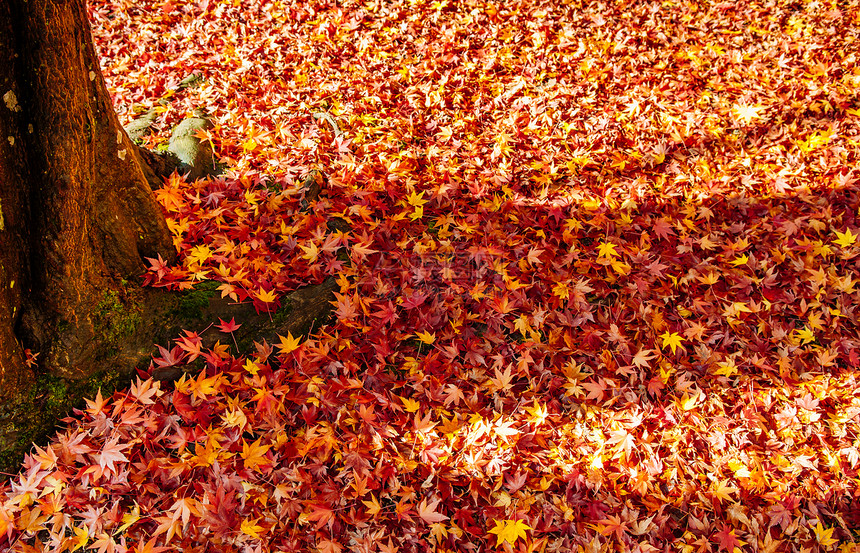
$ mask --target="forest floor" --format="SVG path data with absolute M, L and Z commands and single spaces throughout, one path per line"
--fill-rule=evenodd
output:
M 400 0 L 357 2 L 91 0 L 89 8 L 105 74 L 124 122 L 165 100 L 146 145 L 162 148 L 173 125 L 202 106 L 216 124 L 206 137 L 229 170 L 221 177 L 189 182 L 173 176 L 158 192 L 181 258 L 175 267 L 151 259 L 147 285 L 179 290 L 214 282 L 223 296 L 272 313 L 286 293 L 332 276 L 338 283 L 334 316 L 306 337 L 288 336 L 238 352 L 230 333 L 241 320 L 213 320 L 225 338 L 213 348 L 202 348 L 195 328 L 153 350 L 153 367 L 206 366 L 172 383 L 139 378 L 130 389 L 90 400 L 47 447 L 37 448 L 1 492 L 0 547 L 16 551 L 183 552 L 658 551 L 854 551 L 859 529 L 860 312 L 860 198 L 854 169 L 860 160 L 860 7 L 856 0 L 797 2 L 510 2 Z M 301 181 L 319 170 L 322 195 L 303 212 Z M 203 77 L 197 85 L 173 92 L 191 73 Z M 328 228 L 336 217 L 349 223 L 349 231 Z

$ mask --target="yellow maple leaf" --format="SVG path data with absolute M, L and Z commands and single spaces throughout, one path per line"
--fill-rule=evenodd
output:
M 737 266 L 743 265 L 747 263 L 749 258 L 747 254 L 744 254 L 731 261 L 731 264 Z
M 548 411 L 545 405 L 538 403 L 537 399 L 533 399 L 533 407 L 525 407 L 526 412 L 530 415 L 529 422 L 536 424 L 541 424 L 548 416 Z
M 608 242 L 601 242 L 598 247 L 598 256 L 601 257 L 617 256 L 621 255 L 615 250 L 615 244 Z
M 248 359 L 243 366 L 244 369 L 249 372 L 252 376 L 257 374 L 260 368 L 252 359 Z
M 242 452 L 241 456 L 245 463 L 245 467 L 249 469 L 259 468 L 259 466 L 268 464 L 270 461 L 264 456 L 270 450 L 270 445 L 261 445 L 262 438 L 258 438 L 255 442 L 249 444 L 243 438 Z
M 761 118 L 759 112 L 765 109 L 765 106 L 757 105 L 752 105 L 738 104 L 733 107 L 733 111 L 737 119 L 741 121 L 745 124 L 748 124 L 752 120 Z
M 618 273 L 622 275 L 626 275 L 630 272 L 631 268 L 629 264 L 618 261 L 613 261 L 611 264 L 612 268 Z
M 706 235 L 701 238 L 699 242 L 701 248 L 706 250 L 710 250 L 715 248 L 719 244 L 710 239 L 710 235 Z
M 372 495 L 370 501 L 364 500 L 361 501 L 368 509 L 367 514 L 370 516 L 374 516 L 381 511 L 381 506 L 376 498 Z
M 494 528 L 490 529 L 489 533 L 497 535 L 497 547 L 504 542 L 514 545 L 517 539 L 521 538 L 525 539 L 527 536 L 526 530 L 531 530 L 531 528 L 521 520 L 496 520 L 496 524 Z
M 74 526 L 73 529 L 75 536 L 72 540 L 73 545 L 72 551 L 75 551 L 85 546 L 88 542 L 89 538 L 87 529 L 84 525 L 80 528 Z
M 719 274 L 711 270 L 707 275 L 699 275 L 698 280 L 703 284 L 708 285 L 712 285 L 719 281 Z
M 731 305 L 735 313 L 751 313 L 753 312 L 745 303 L 741 302 L 735 302 Z
M 665 348 L 668 346 L 670 347 L 673 354 L 674 354 L 679 346 L 681 346 L 683 339 L 678 333 L 670 333 L 667 331 L 660 335 L 660 337 L 662 340 L 662 347 Z
M 221 385 L 223 376 L 220 373 L 207 378 L 205 371 L 202 371 L 196 379 L 192 379 L 187 382 L 188 393 L 189 393 L 196 399 L 198 398 L 205 399 L 217 392 Z
M 424 191 L 419 192 L 414 191 L 407 196 L 407 200 L 409 204 L 414 207 L 418 207 L 422 206 L 427 203 L 428 200 L 423 199 Z
M 319 253 L 319 249 L 315 243 L 311 242 L 308 246 L 300 245 L 298 246 L 305 252 L 302 258 L 312 262 L 316 261 L 318 257 Z
M 279 348 L 281 354 L 286 354 L 291 352 L 295 350 L 299 347 L 300 343 L 300 337 L 293 337 L 290 331 L 286 338 L 278 334 L 281 343 L 276 346 Z
M 433 539 L 438 543 L 448 537 L 448 531 L 445 524 L 441 523 L 434 523 L 430 525 L 430 534 Z
M 698 404 L 700 396 L 699 394 L 690 395 L 684 392 L 683 397 L 679 399 L 679 406 L 685 411 L 689 411 L 695 408 Z
M 421 404 L 417 401 L 409 399 L 404 397 L 400 397 L 400 399 L 404 405 L 407 412 L 412 413 L 417 412 Z
M 816 527 L 813 529 L 816 535 L 817 540 L 823 547 L 828 547 L 834 544 L 838 543 L 838 540 L 832 538 L 834 528 L 825 529 L 819 521 Z
M 566 282 L 560 281 L 553 286 L 553 294 L 557 297 L 564 300 L 569 298 L 570 291 L 568 286 Z
M 122 519 L 123 524 L 116 529 L 113 534 L 114 535 L 121 533 L 127 529 L 135 523 L 140 519 L 140 509 L 139 505 L 135 501 L 134 508 L 129 512 L 123 514 Z
M 240 530 L 243 534 L 247 535 L 254 539 L 261 539 L 259 533 L 265 529 L 257 524 L 258 519 L 248 520 L 246 519 L 241 522 Z
M 719 502 L 731 500 L 731 494 L 739 492 L 738 488 L 729 485 L 727 480 L 724 479 L 717 482 L 713 482 L 711 492 Z
M 207 467 L 212 465 L 218 458 L 218 449 L 220 446 L 216 440 L 208 439 L 205 445 L 198 442 L 195 445 L 195 450 L 194 455 L 190 457 L 189 461 L 193 467 Z
M 423 206 L 428 200 L 423 199 L 424 191 L 418 193 L 414 191 L 406 197 L 409 205 L 413 206 L 414 210 L 412 214 L 410 214 L 410 219 L 415 220 L 423 217 Z
M 276 299 L 276 294 L 274 290 L 262 290 L 262 289 L 254 294 L 261 301 L 265 303 L 273 303 Z
M 806 326 L 802 329 L 795 329 L 795 335 L 800 341 L 800 345 L 805 345 L 816 340 L 813 332 Z
M 858 235 L 853 234 L 849 228 L 843 233 L 836 231 L 838 238 L 833 242 L 843 248 L 847 248 L 855 243 Z
M 419 340 L 424 343 L 429 345 L 434 342 L 436 338 L 435 333 L 431 333 L 428 331 L 424 331 L 422 332 L 417 332 L 416 335 Z
M 209 247 L 205 245 L 199 245 L 193 247 L 185 260 L 186 266 L 190 267 L 195 264 L 199 265 L 205 262 L 210 257 L 212 253 Z
M 719 368 L 714 371 L 715 374 L 730 377 L 737 373 L 738 368 L 735 364 L 733 359 L 729 359 L 726 361 L 718 363 Z

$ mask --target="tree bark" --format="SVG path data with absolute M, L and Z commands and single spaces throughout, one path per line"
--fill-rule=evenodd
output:
M 117 119 L 97 60 L 83 0 L 0 0 L 0 471 L 14 470 L 33 441 L 42 442 L 70 409 L 101 387 L 107 392 L 128 382 L 135 367 L 148 367 L 154 342 L 166 344 L 183 329 L 200 330 L 207 345 L 222 337 L 206 330 L 215 317 L 237 317 L 243 324 L 240 341 L 270 340 L 292 331 L 295 336 L 323 323 L 329 312 L 335 286 L 333 280 L 296 292 L 285 300 L 290 307 L 273 316 L 252 314 L 253 306 L 226 305 L 213 291 L 197 290 L 181 294 L 141 288 L 137 283 L 144 269 L 143 258 L 160 256 L 170 262 L 177 256 L 161 210 L 151 191 L 173 169 L 188 170 L 188 161 L 179 157 L 158 156 L 135 145 Z M 27 363 L 26 348 L 38 353 L 37 363 Z M 189 313 L 185 305 L 200 306 Z
M 96 56 L 83 0 L 4 0 L 0 5 L 0 98 L 0 283 L 0 396 L 7 395 L 32 377 L 24 363 L 23 348 L 39 352 L 39 367 L 61 377 L 80 377 L 93 372 L 92 362 L 103 343 L 105 294 L 116 288 L 121 279 L 136 279 L 143 270 L 143 257 L 176 257 L 164 219 L 146 178 L 138 148 L 132 143 L 116 117 Z

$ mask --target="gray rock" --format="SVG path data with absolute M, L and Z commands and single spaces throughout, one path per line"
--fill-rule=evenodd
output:
M 213 124 L 207 118 L 196 116 L 185 119 L 174 128 L 167 149 L 179 162 L 178 168 L 179 172 L 188 174 L 188 179 L 195 180 L 207 176 L 217 175 L 218 171 L 215 161 L 211 143 L 200 139 L 196 134 L 201 130 L 208 130 L 213 128 Z

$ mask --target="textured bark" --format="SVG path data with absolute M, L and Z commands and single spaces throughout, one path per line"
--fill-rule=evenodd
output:
M 107 393 L 127 383 L 135 367 L 147 367 L 154 343 L 168 344 L 182 329 L 198 330 L 211 342 L 219 338 L 214 331 L 205 332 L 214 318 L 235 316 L 245 322 L 237 338 L 246 342 L 292 332 L 295 336 L 321 323 L 331 309 L 333 280 L 296 292 L 285 300 L 289 307 L 274 316 L 253 314 L 253 307 L 226 304 L 214 290 L 176 294 L 141 288 L 134 283 L 144 268 L 143 257 L 176 258 L 171 238 L 152 190 L 164 175 L 186 168 L 176 156 L 160 156 L 134 145 L 116 117 L 95 54 L 83 0 L 0 0 L 0 471 L 15 470 L 33 441 L 43 443 L 60 419 L 85 396 L 101 388 Z M 27 347 L 40 355 L 34 367 L 28 367 L 25 357 Z M 199 304 L 203 305 L 189 313 L 185 306 Z
M 94 372 L 93 362 L 103 345 L 105 294 L 122 279 L 135 279 L 143 270 L 143 257 L 161 256 L 172 259 L 174 252 L 166 225 L 146 178 L 138 149 L 129 139 L 116 117 L 95 54 L 83 0 L 6 0 L 0 4 L 0 59 L 12 61 L 0 65 L 0 136 L 0 209 L 3 213 L 0 244 L 0 394 L 13 390 L 29 376 L 23 365 L 22 346 L 38 351 L 40 368 L 60 376 L 79 377 Z

